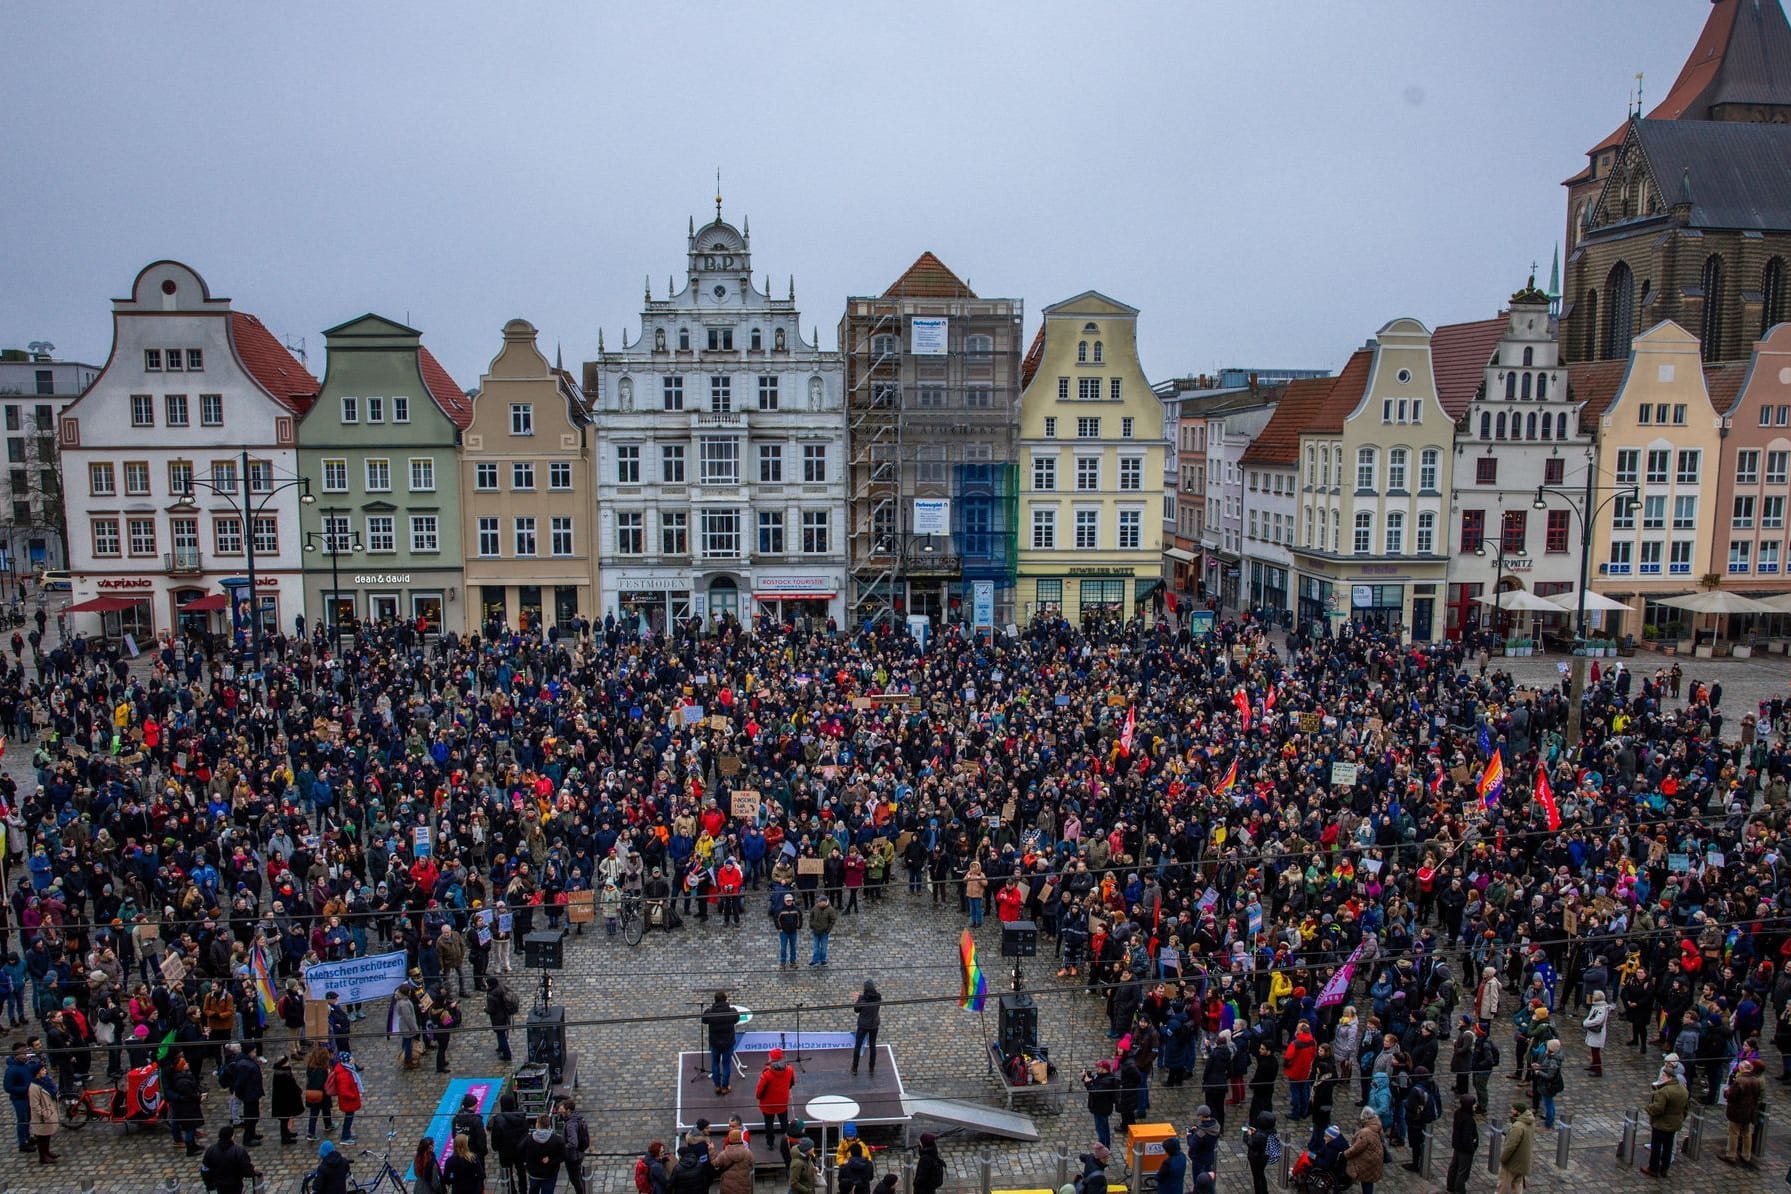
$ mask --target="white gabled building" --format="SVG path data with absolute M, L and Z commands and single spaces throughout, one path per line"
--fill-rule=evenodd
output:
M 212 294 L 198 273 L 179 262 L 157 261 L 139 272 L 129 297 L 113 301 L 114 339 L 107 363 L 90 388 L 60 414 L 58 432 L 66 497 L 74 605 L 98 598 L 116 599 L 123 630 L 145 646 L 157 635 L 179 627 L 220 628 L 224 617 L 216 611 L 181 612 L 181 607 L 202 597 L 219 601 L 246 588 L 245 532 L 254 536 L 257 598 L 264 631 L 290 628 L 304 607 L 297 487 L 277 488 L 297 473 L 297 422 L 315 399 L 319 384 L 260 321 Z M 100 632 L 102 613 L 75 613 L 73 629 Z M 246 502 L 254 524 L 246 532 L 236 506 Z M 209 481 L 228 496 L 189 483 L 195 476 Z
M 689 232 L 686 284 L 663 299 L 653 299 L 649 283 L 638 336 L 618 349 L 585 364 L 586 393 L 593 405 L 598 433 L 599 615 L 658 631 L 693 614 L 709 626 L 730 615 L 750 628 L 759 613 L 783 620 L 845 618 L 847 461 L 842 358 L 801 337 L 793 284 L 782 300 L 754 284 L 748 234 L 721 220 L 719 201 L 715 221 Z

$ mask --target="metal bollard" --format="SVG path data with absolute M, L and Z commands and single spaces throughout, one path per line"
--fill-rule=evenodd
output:
M 1634 1165 L 1640 1118 L 1640 1110 L 1633 1109 L 1623 1113 L 1620 1134 L 1617 1149 L 1617 1160 L 1621 1165 Z
M 1762 1157 L 1768 1142 L 1769 1116 L 1763 1110 L 1759 1115 L 1754 1130 L 1753 1145 L 1750 1155 L 1756 1159 Z
M 980 1154 L 978 1167 L 979 1171 L 979 1189 L 982 1194 L 991 1194 L 993 1188 L 992 1177 L 992 1155 L 986 1151 Z
M 834 1194 L 836 1187 L 836 1179 L 837 1171 L 835 1166 L 826 1166 L 823 1171 L 823 1186 L 824 1194 Z M 985 1186 L 985 1194 L 988 1192 Z
M 1500 1154 L 1502 1150 L 1502 1143 L 1506 1133 L 1506 1129 L 1499 1126 L 1490 1126 L 1488 1134 L 1488 1149 L 1486 1161 L 1486 1173 L 1491 1176 L 1497 1176 L 1500 1170 Z
M 1684 1151 L 1686 1157 L 1695 1161 L 1701 1157 L 1705 1125 L 1703 1113 L 1699 1111 L 1692 1114 L 1689 1121 L 1689 1130 Z
M 1291 1149 L 1284 1146 L 1282 1158 L 1276 1165 L 1274 1173 L 1277 1188 L 1285 1190 L 1290 1189 L 1291 1179 L 1291 1164 L 1293 1159 Z
M 913 1194 L 916 1171 L 916 1163 L 912 1160 L 905 1160 L 902 1165 L 901 1174 L 901 1188 L 904 1194 Z
M 1427 1180 L 1433 1180 L 1432 1163 L 1435 1147 L 1434 1123 L 1420 1127 L 1420 1141 L 1418 1155 L 1419 1175 Z
M 1568 1167 L 1573 1129 L 1571 1119 L 1565 1115 L 1558 1116 L 1555 1161 L 1557 1168 L 1564 1169 Z
M 1071 1156 L 1066 1152 L 1058 1152 L 1056 1159 L 1056 1189 L 1060 1189 L 1071 1181 L 1069 1176 L 1070 1170 Z

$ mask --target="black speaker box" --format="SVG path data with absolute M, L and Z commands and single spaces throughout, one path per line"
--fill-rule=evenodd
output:
M 1033 957 L 1037 952 L 1037 930 L 1034 922 L 1028 921 L 1003 922 L 1000 956 L 1020 958 Z
M 550 1007 L 545 1009 L 537 1008 L 530 1014 L 527 1023 L 526 1055 L 529 1062 L 549 1067 L 550 1080 L 556 1084 L 562 1081 L 566 1054 L 565 1023 L 565 1009 L 561 1007 Z
M 1031 997 L 1023 993 L 1008 993 L 999 998 L 999 1045 L 1003 1056 L 1012 1057 L 1015 1053 L 1034 1051 L 1038 1048 L 1038 1010 Z
M 524 939 L 524 967 L 548 970 L 558 970 L 563 968 L 563 950 L 564 934 L 560 931 L 544 931 L 528 934 Z

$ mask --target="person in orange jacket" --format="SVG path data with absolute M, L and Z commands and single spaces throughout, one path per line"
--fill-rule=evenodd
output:
M 766 1139 L 774 1140 L 787 1133 L 790 1125 L 790 1110 L 793 1088 L 796 1082 L 796 1072 L 785 1062 L 783 1049 L 774 1048 L 769 1051 L 768 1062 L 762 1071 L 755 1088 L 755 1096 L 759 1108 L 765 1119 Z M 779 1135 L 773 1135 L 774 1125 L 778 1125 Z

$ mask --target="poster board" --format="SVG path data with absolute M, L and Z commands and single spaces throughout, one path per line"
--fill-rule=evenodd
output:
M 1356 784 L 1359 768 L 1358 764 L 1351 762 L 1334 762 L 1331 767 L 1331 785 L 1335 787 L 1352 787 Z
M 810 875 L 819 876 L 824 873 L 824 861 L 818 858 L 806 858 L 798 858 L 796 868 L 798 876 Z
M 566 908 L 567 921 L 571 924 L 587 924 L 595 922 L 595 893 L 591 891 L 578 891 L 568 893 Z
M 1461 784 L 1472 782 L 1473 774 L 1469 766 L 1463 764 L 1452 768 L 1449 774 L 1454 782 Z
M 329 1006 L 327 1001 L 306 999 L 304 1003 L 304 1037 L 309 1040 L 321 1040 L 329 1037 Z
M 179 985 L 187 975 L 187 967 L 182 957 L 177 954 L 169 953 L 164 955 L 159 968 L 164 982 L 167 986 L 172 987 Z
M 1122 707 L 1128 705 L 1128 698 L 1122 694 L 1110 694 L 1107 700 L 1108 707 Z
M 707 720 L 709 728 L 716 731 L 729 732 L 732 728 L 732 723 L 728 717 L 721 715 L 710 715 Z
M 873 698 L 866 696 L 855 696 L 851 698 L 851 707 L 857 711 L 864 711 L 872 709 L 874 704 Z
M 722 775 L 730 777 L 738 774 L 741 770 L 741 764 L 739 758 L 734 755 L 721 755 L 718 761 L 718 767 Z
M 1298 726 L 1300 731 L 1304 733 L 1319 733 L 1323 725 L 1321 715 L 1315 712 L 1303 712 L 1298 715 Z
M 732 816 L 747 820 L 753 820 L 757 818 L 762 802 L 760 791 L 748 789 L 739 789 L 731 793 L 730 802 L 730 812 Z

